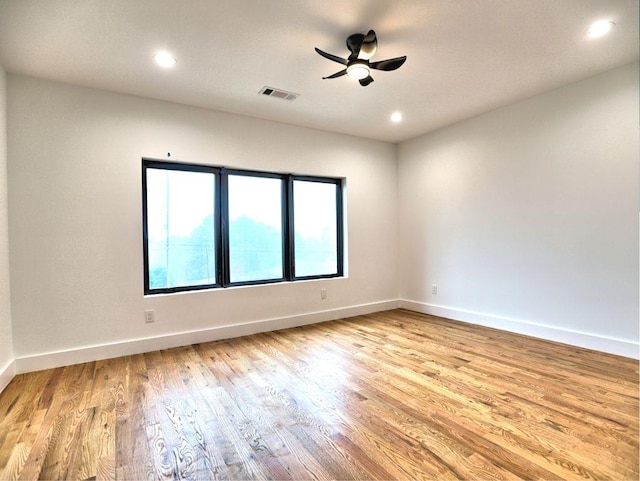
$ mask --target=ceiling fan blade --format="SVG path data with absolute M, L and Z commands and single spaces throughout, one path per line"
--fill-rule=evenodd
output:
M 347 72 L 346 68 L 329 76 L 325 77 L 322 78 L 324 79 L 331 79 L 335 78 L 340 77 L 346 74 Z
M 397 58 L 389 59 L 371 63 L 369 65 L 370 68 L 380 70 L 386 71 L 390 71 L 398 69 L 406 60 L 407 56 L 403 56 Z
M 370 30 L 364 38 L 363 38 L 359 53 L 358 58 L 367 60 L 371 58 L 375 54 L 377 50 L 377 38 L 374 30 Z
M 336 62 L 345 65 L 347 64 L 347 60 L 339 57 L 335 55 L 325 52 L 315 47 L 315 51 L 322 56 L 328 59 Z
M 359 81 L 360 85 L 364 87 L 368 86 L 368 85 L 374 81 L 374 80 L 370 75 L 360 80 Z
M 359 33 L 350 35 L 347 39 L 346 42 L 347 47 L 351 53 L 349 57 L 349 61 L 357 59 L 365 36 Z

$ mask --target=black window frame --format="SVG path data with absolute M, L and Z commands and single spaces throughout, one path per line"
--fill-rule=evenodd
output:
M 142 213 L 143 235 L 144 295 L 150 295 L 192 291 L 240 286 L 258 285 L 340 277 L 344 277 L 344 232 L 343 193 L 344 179 L 340 178 L 249 170 L 180 162 L 142 158 Z M 147 204 L 147 168 L 210 173 L 215 175 L 214 211 L 216 266 L 216 282 L 212 284 L 158 288 L 150 288 Z M 228 181 L 229 175 L 235 175 L 282 179 L 282 221 L 283 277 L 272 279 L 231 282 L 229 260 L 229 228 Z M 302 276 L 295 276 L 295 236 L 293 190 L 293 185 L 295 180 L 331 184 L 336 186 L 336 251 L 337 266 L 336 273 Z
M 326 177 L 320 177 L 305 175 L 291 175 L 288 184 L 288 197 L 291 201 L 290 211 L 288 216 L 290 233 L 288 237 L 290 253 L 292 280 L 308 280 L 338 277 L 344 277 L 344 246 L 343 187 L 343 179 Z M 295 234 L 293 196 L 293 185 L 294 181 L 302 181 L 332 184 L 336 185 L 336 220 L 337 272 L 334 274 L 299 276 L 295 275 Z
M 220 247 L 222 240 L 222 234 L 220 222 L 220 208 L 221 168 L 205 165 L 170 162 L 152 159 L 143 159 L 142 166 L 142 206 L 144 273 L 144 295 L 151 294 L 172 293 L 221 287 L 222 260 Z M 215 190 L 214 195 L 214 218 L 215 232 L 214 245 L 216 268 L 216 283 L 150 289 L 149 267 L 148 225 L 147 210 L 147 168 L 177 171 L 210 173 L 214 175 Z
M 221 216 L 224 227 L 222 234 L 224 241 L 222 252 L 224 266 L 222 283 L 224 287 L 277 283 L 283 282 L 288 280 L 286 267 L 288 254 L 287 245 L 288 228 L 287 215 L 288 210 L 287 185 L 285 175 L 267 172 L 249 171 L 237 169 L 224 169 L 222 179 L 222 190 L 221 192 L 223 208 L 221 212 Z M 229 176 L 257 177 L 258 178 L 269 178 L 281 180 L 281 219 L 282 241 L 281 245 L 282 249 L 282 277 L 278 278 L 231 282 L 231 277 L 229 236 L 230 234 L 229 224 L 228 197 L 228 184 Z

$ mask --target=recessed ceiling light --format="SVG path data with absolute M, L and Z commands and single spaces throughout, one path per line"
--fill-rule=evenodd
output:
M 176 65 L 177 61 L 175 57 L 174 57 L 169 53 L 165 51 L 155 53 L 154 58 L 155 62 L 160 66 L 164 68 L 170 68 Z
M 395 123 L 402 121 L 403 117 L 402 113 L 397 111 L 390 115 L 390 120 Z
M 587 31 L 587 35 L 594 38 L 603 36 L 610 32 L 615 25 L 615 23 L 607 20 L 599 20 L 601 21 L 594 22 Z

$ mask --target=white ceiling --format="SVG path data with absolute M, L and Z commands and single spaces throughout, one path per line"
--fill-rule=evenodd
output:
M 0 0 L 0 64 L 8 72 L 137 95 L 397 143 L 452 123 L 639 59 L 638 0 L 171 0 Z M 343 67 L 314 53 L 314 46 L 345 58 L 348 53 L 344 42 L 351 33 L 364 33 L 373 28 L 378 36 L 378 50 L 372 61 L 407 55 L 408 59 L 400 69 L 392 72 L 372 71 L 375 82 L 365 88 L 347 77 L 322 80 Z M 605 18 L 617 23 L 610 36 L 595 40 L 585 36 L 590 22 Z M 173 70 L 160 70 L 153 62 L 152 55 L 161 48 L 172 52 L 179 62 Z M 286 101 L 257 94 L 264 85 L 300 94 L 296 101 Z M 406 119 L 400 124 L 389 123 L 389 115 L 395 110 L 402 111 Z

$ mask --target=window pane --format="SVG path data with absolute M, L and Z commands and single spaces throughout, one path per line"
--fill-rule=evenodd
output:
M 229 259 L 230 279 L 231 283 L 283 278 L 282 190 L 282 179 L 237 175 L 228 175 L 229 237 Z
M 147 176 L 147 206 L 149 289 L 156 289 L 215 284 L 216 280 L 216 264 L 214 208 L 215 173 L 193 172 L 148 168 L 146 172 Z
M 293 185 L 294 193 L 295 261 L 295 276 L 300 277 L 336 274 L 338 270 L 337 261 L 337 229 L 336 184 L 295 180 Z

